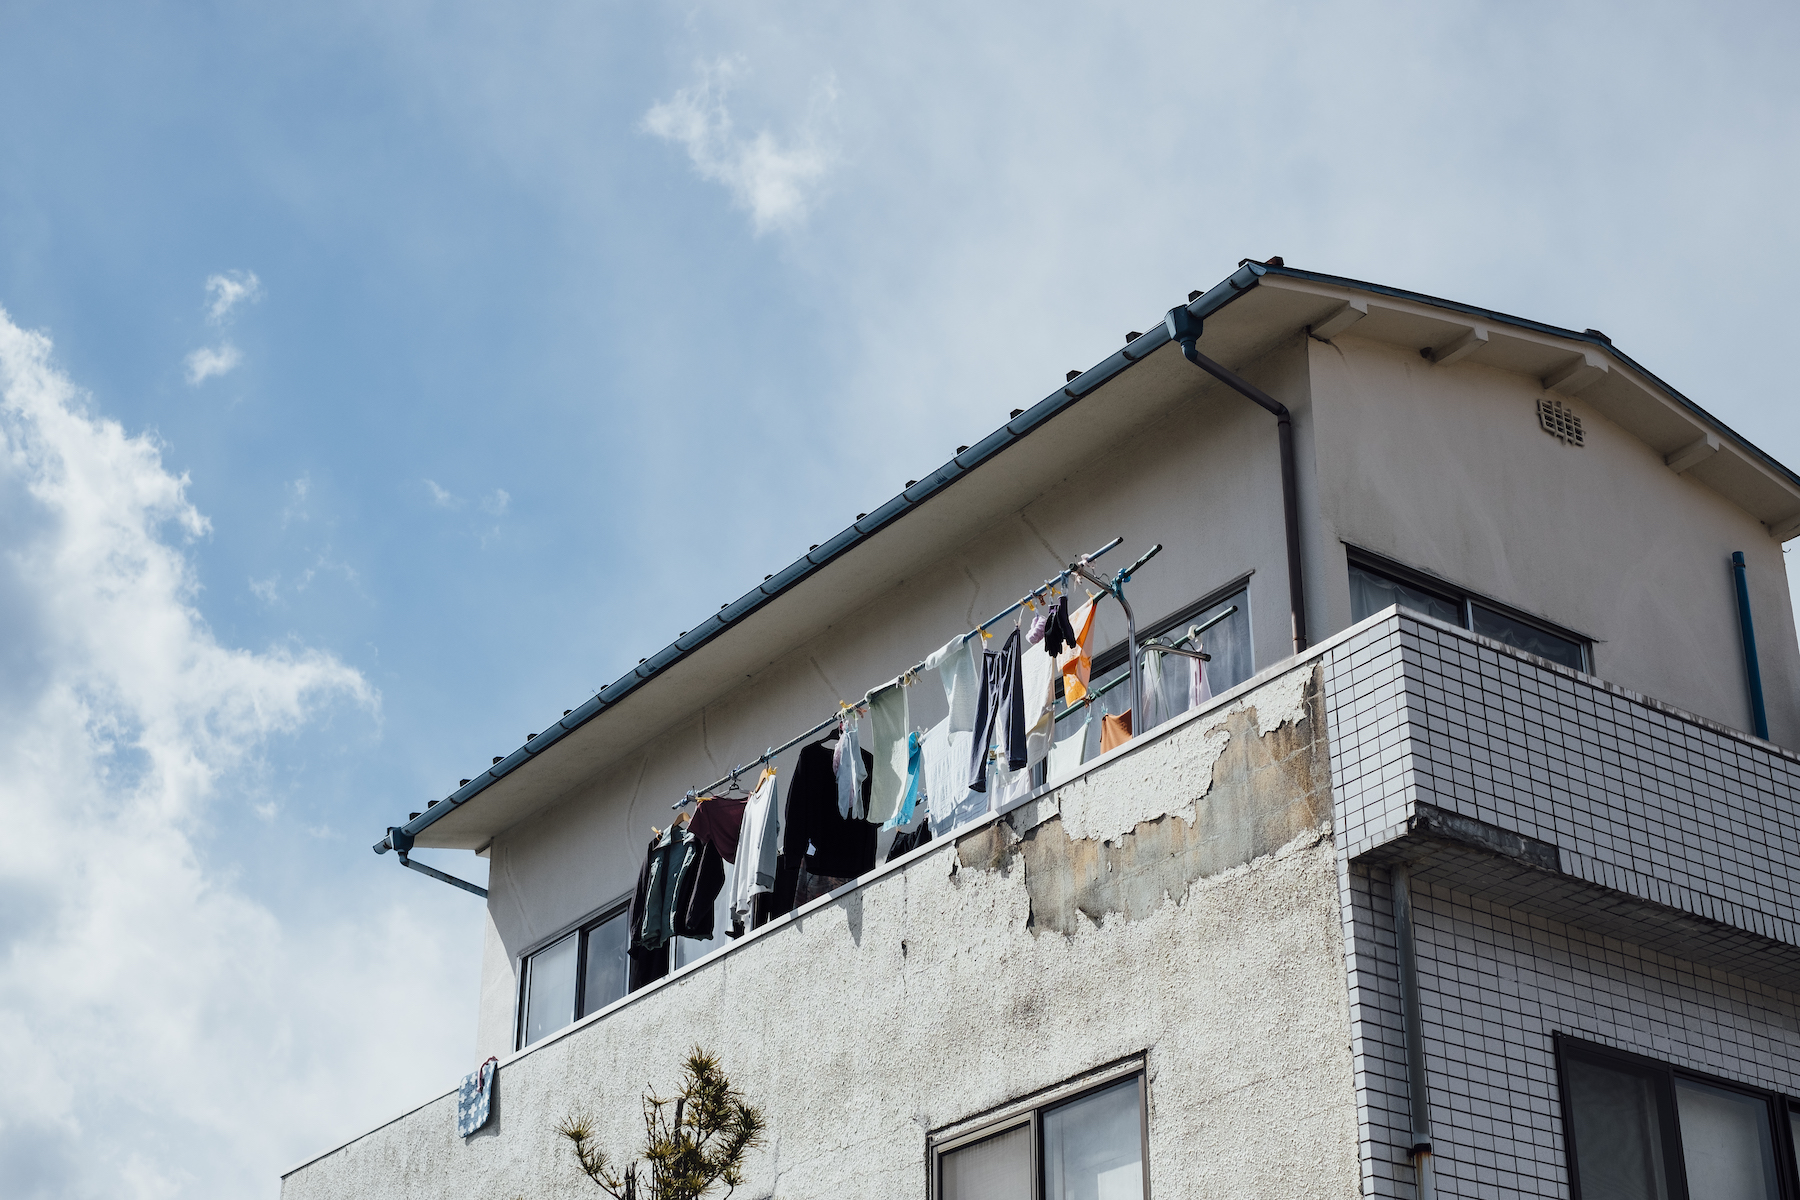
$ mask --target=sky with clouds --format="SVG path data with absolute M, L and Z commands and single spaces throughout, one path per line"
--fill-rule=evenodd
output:
M 0 1048 L 0 1160 L 16 1197 L 273 1197 L 282 1168 L 447 1086 L 472 1067 L 479 903 L 368 852 L 379 834 L 691 624 L 1035 399 L 1249 255 L 1387 283 L 1607 334 L 1628 352 L 1783 461 L 1800 464 L 1800 410 L 1792 402 L 1800 9 L 1784 4 L 1024 4 L 548 1 L 524 8 L 449 0 L 327 0 L 294 6 L 16 1 L 0 5 L 0 475 L 0 812 Z M 420 855 L 479 880 L 479 859 Z

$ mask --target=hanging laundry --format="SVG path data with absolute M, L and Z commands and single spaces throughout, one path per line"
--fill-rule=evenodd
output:
M 714 936 L 716 902 L 725 882 L 723 858 L 710 842 L 703 841 L 692 832 L 691 821 L 688 836 L 689 852 L 684 854 L 675 889 L 670 925 L 672 935 L 707 941 Z
M 1048 630 L 1051 609 L 1045 612 L 1037 614 L 1029 627 L 1026 640 L 1031 645 L 1035 646 L 1043 640 Z
M 959 636 L 928 657 L 924 664 L 925 669 L 937 672 L 946 695 L 951 732 L 968 732 L 974 729 L 978 710 L 986 699 L 980 687 L 978 653 L 981 648 L 980 633 L 972 632 Z
M 1189 692 L 1189 708 L 1194 708 L 1211 699 L 1213 694 L 1205 668 L 1206 664 L 1196 657 L 1187 660 L 1191 668 Z M 1192 646 L 1197 652 L 1202 650 L 1200 643 L 1196 642 Z
M 877 826 L 863 819 L 843 817 L 837 804 L 837 788 L 831 767 L 833 753 L 822 740 L 802 748 L 788 792 L 781 836 L 781 856 L 777 874 L 773 907 L 778 915 L 792 910 L 801 873 L 844 880 L 857 878 L 874 868 Z M 868 773 L 873 761 L 867 751 L 857 751 L 864 765 L 859 807 L 866 812 L 868 797 Z
M 1164 655 L 1160 650 L 1149 649 L 1144 652 L 1141 679 L 1143 694 L 1138 701 L 1143 714 L 1142 728 L 1147 731 L 1160 725 L 1167 717 L 1164 693 Z
M 654 867 L 658 860 L 658 848 L 662 841 L 662 832 L 657 832 L 650 840 L 640 873 L 629 915 L 628 964 L 628 989 L 634 991 L 666 975 L 669 970 L 670 956 L 666 945 L 654 949 L 642 944 L 640 936 L 649 902 Z
M 983 659 L 982 682 L 988 700 L 978 714 L 971 750 L 969 789 L 975 792 L 985 792 L 987 787 L 988 748 L 998 743 L 1008 769 L 1015 770 L 1028 765 L 1028 755 L 1025 736 L 1020 645 L 1022 638 L 1017 627 L 1008 636 L 1000 652 L 986 652 Z
M 1028 763 L 1033 766 L 1047 757 L 1053 737 L 1054 663 L 1046 647 L 1040 644 L 1024 650 L 1021 657 L 1021 688 L 1023 699 L 1023 721 L 1025 730 Z
M 951 732 L 947 718 L 926 732 L 922 740 L 922 761 L 925 799 L 932 827 L 940 836 L 986 809 L 986 795 L 970 791 L 967 783 L 973 733 L 968 731 Z
M 456 1118 L 458 1135 L 467 1138 L 487 1124 L 490 1116 L 492 1095 L 497 1078 L 498 1057 L 490 1056 L 475 1072 L 463 1078 L 458 1090 Z
M 699 797 L 695 810 L 688 823 L 689 831 L 702 841 L 714 848 L 726 863 L 734 864 L 748 797 Z
M 1081 764 L 1084 759 L 1092 712 L 1092 705 L 1085 707 L 1082 721 L 1073 730 L 1057 740 L 1049 752 L 1046 773 L 1047 782 L 1056 783 L 1069 778 Z
M 1010 804 L 1028 797 L 1033 790 L 1031 767 L 1027 766 L 1015 770 L 1008 767 L 1003 758 L 998 757 L 992 764 L 989 791 L 990 802 L 989 811 L 1000 811 Z
M 892 862 L 917 848 L 930 842 L 932 838 L 929 820 L 921 820 L 912 828 L 903 830 L 895 836 L 885 861 Z
M 902 798 L 896 812 L 882 827 L 884 831 L 911 826 L 917 801 L 923 784 L 923 752 L 922 736 L 918 731 L 912 731 L 906 736 L 907 766 Z
M 1075 630 L 1069 623 L 1069 597 L 1059 595 L 1050 607 L 1050 615 L 1044 623 L 1044 647 L 1054 658 L 1075 643 Z
M 730 906 L 735 928 L 753 928 L 760 923 L 754 920 L 754 897 L 773 892 L 777 883 L 779 840 L 779 811 L 776 795 L 776 770 L 770 767 L 765 769 L 747 803 L 740 829 Z
M 898 811 L 908 778 L 909 740 L 909 714 L 908 689 L 897 682 L 869 694 L 867 699 L 871 725 L 871 749 L 873 764 L 870 782 L 867 819 L 878 824 L 888 824 Z
M 1101 725 L 1101 739 L 1100 748 L 1103 753 L 1126 743 L 1133 737 L 1132 710 L 1128 709 L 1119 714 L 1103 714 Z
M 1091 657 L 1089 652 L 1096 612 L 1100 597 L 1096 596 L 1075 613 L 1069 638 L 1058 662 L 1058 668 L 1062 675 L 1064 702 L 1071 705 L 1080 701 L 1086 694 L 1091 671 Z
M 832 755 L 833 772 L 836 778 L 837 805 L 840 815 L 846 818 L 861 818 L 866 815 L 869 769 L 865 754 L 861 751 L 859 719 L 855 710 L 851 709 L 841 718 L 838 740 Z
M 671 824 L 652 845 L 648 860 L 649 879 L 642 919 L 633 929 L 633 946 L 648 950 L 659 950 L 666 944 L 672 923 L 674 891 L 679 869 L 679 854 L 686 831 L 676 824 Z

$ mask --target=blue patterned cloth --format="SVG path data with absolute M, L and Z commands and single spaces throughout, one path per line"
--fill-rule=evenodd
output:
M 497 1072 L 497 1058 L 491 1057 L 476 1070 L 462 1080 L 457 1097 L 457 1126 L 459 1135 L 466 1138 L 484 1126 L 489 1119 L 492 1095 Z

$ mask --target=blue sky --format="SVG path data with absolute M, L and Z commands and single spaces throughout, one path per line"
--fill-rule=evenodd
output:
M 6 0 L 0 22 L 0 611 L 19 634 L 0 654 L 0 719 L 13 764 L 0 798 L 22 835 L 0 853 L 0 1044 L 24 1046 L 0 1102 L 0 1155 L 31 1196 L 272 1196 L 280 1168 L 441 1088 L 471 1068 L 479 906 L 369 853 L 377 834 L 852 518 L 1252 254 L 1609 333 L 1621 347 L 1783 461 L 1800 464 L 1800 421 L 1792 401 L 1800 15 L 1791 5 L 1074 5 L 647 3 L 72 4 Z M 437 860 L 479 879 L 471 855 Z

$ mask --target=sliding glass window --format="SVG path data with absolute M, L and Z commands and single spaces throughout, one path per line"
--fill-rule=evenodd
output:
M 518 1048 L 523 1048 L 626 995 L 629 972 L 627 910 L 617 906 L 603 915 L 526 956 L 522 965 Z
M 1462 627 L 1578 671 L 1591 671 L 1588 641 L 1575 635 L 1507 611 L 1499 605 L 1440 581 L 1428 580 L 1395 565 L 1379 562 L 1354 551 L 1348 560 L 1353 623 L 1396 605 Z

